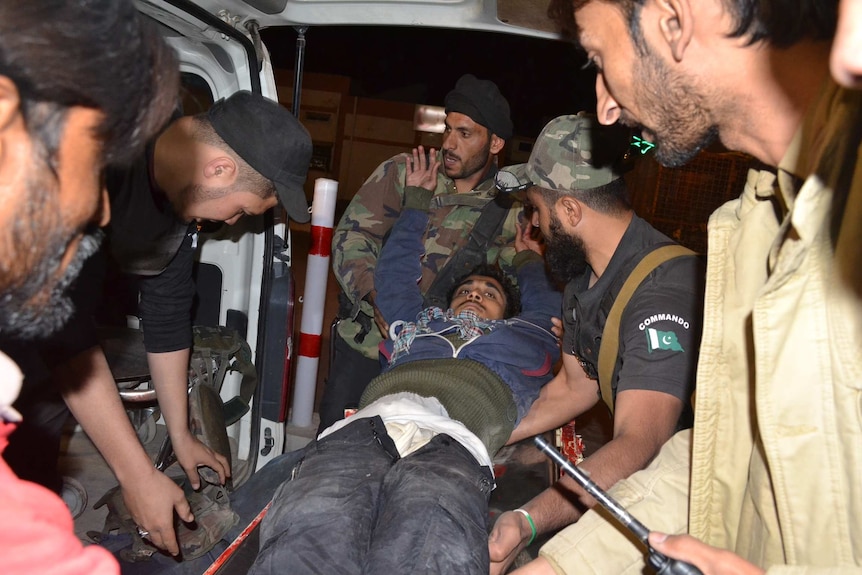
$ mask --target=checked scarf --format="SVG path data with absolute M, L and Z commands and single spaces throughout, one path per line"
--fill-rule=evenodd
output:
M 443 310 L 439 307 L 431 306 L 418 313 L 416 322 L 401 322 L 401 331 L 397 334 L 393 346 L 393 351 L 390 361 L 390 365 L 403 355 L 407 354 L 416 336 L 421 334 L 438 333 L 445 330 L 432 331 L 427 325 L 434 320 L 444 320 L 458 327 L 458 335 L 461 340 L 467 341 L 483 334 L 484 330 L 492 326 L 493 322 L 481 319 L 478 315 L 471 311 L 463 311 L 456 315 L 452 309 Z M 393 328 L 399 327 L 397 321 Z

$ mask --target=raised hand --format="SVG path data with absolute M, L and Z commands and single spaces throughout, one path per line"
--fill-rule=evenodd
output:
M 440 165 L 436 150 L 431 147 L 427 155 L 424 153 L 424 147 L 420 145 L 412 150 L 412 157 L 408 157 L 406 164 L 406 176 L 405 185 L 409 187 L 412 186 L 422 187 L 428 190 L 435 190 L 437 183 L 437 176 Z
M 529 222 L 525 221 L 516 223 L 518 230 L 515 239 L 515 248 L 517 253 L 529 249 L 537 253 L 542 256 L 544 255 L 544 244 L 541 240 L 534 239 L 533 234 L 533 225 Z

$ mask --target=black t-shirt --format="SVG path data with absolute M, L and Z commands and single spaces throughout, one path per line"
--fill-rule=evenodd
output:
M 138 276 L 137 286 L 140 291 L 139 313 L 142 319 L 145 346 L 148 352 L 165 352 L 188 348 L 192 345 L 191 312 L 195 290 L 193 272 L 195 249 L 193 242 L 196 229 L 194 225 L 183 221 L 177 216 L 167 198 L 156 185 L 152 176 L 153 148 L 148 146 L 146 152 L 130 168 L 109 170 L 106 177 L 112 212 L 111 221 L 107 230 L 107 243 L 111 258 L 122 272 Z
M 687 406 L 693 391 L 698 350 L 702 327 L 703 291 L 703 268 L 697 257 L 679 257 L 664 263 L 648 275 L 634 293 L 621 317 L 619 351 L 611 386 L 615 400 L 617 392 L 629 389 L 653 390 L 667 393 L 682 400 Z M 563 319 L 564 323 L 563 352 L 577 357 L 591 378 L 596 379 L 602 332 L 611 306 L 629 273 L 652 247 L 673 242 L 635 214 L 604 274 L 589 288 L 591 270 L 572 280 L 566 286 L 563 303 Z
M 145 151 L 132 165 L 126 168 L 113 168 L 106 171 L 106 181 L 111 207 L 111 220 L 106 230 L 111 257 L 124 273 L 146 276 L 153 276 L 162 273 L 169 265 L 189 231 L 190 225 L 178 217 L 164 193 L 158 189 L 152 176 L 153 148 L 150 144 Z

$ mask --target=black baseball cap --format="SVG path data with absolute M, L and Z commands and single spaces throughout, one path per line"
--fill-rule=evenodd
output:
M 208 112 L 208 119 L 217 133 L 237 154 L 255 170 L 274 183 L 278 197 L 291 219 L 301 223 L 309 221 L 310 216 L 303 186 L 305 182 L 312 152 L 312 143 L 308 132 L 291 112 L 276 102 L 261 95 L 246 91 L 237 91 L 229 97 L 215 102 Z

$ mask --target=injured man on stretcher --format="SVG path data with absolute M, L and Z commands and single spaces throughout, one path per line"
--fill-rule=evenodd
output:
M 561 296 L 548 279 L 543 261 L 526 222 L 516 242 L 517 287 L 497 268 L 482 264 L 456 283 L 449 299 L 449 309 L 425 308 L 417 282 L 432 192 L 419 188 L 406 188 L 405 205 L 381 253 L 375 273 L 376 301 L 389 327 L 389 338 L 380 346 L 384 370 L 365 390 L 358 413 L 329 427 L 310 445 L 274 494 L 272 505 L 261 525 L 260 551 L 251 573 L 321 574 L 399 573 L 488 573 L 488 500 L 494 484 L 491 460 L 538 396 L 541 387 L 551 379 L 559 354 L 558 340 L 552 332 L 552 316 L 559 315 Z

